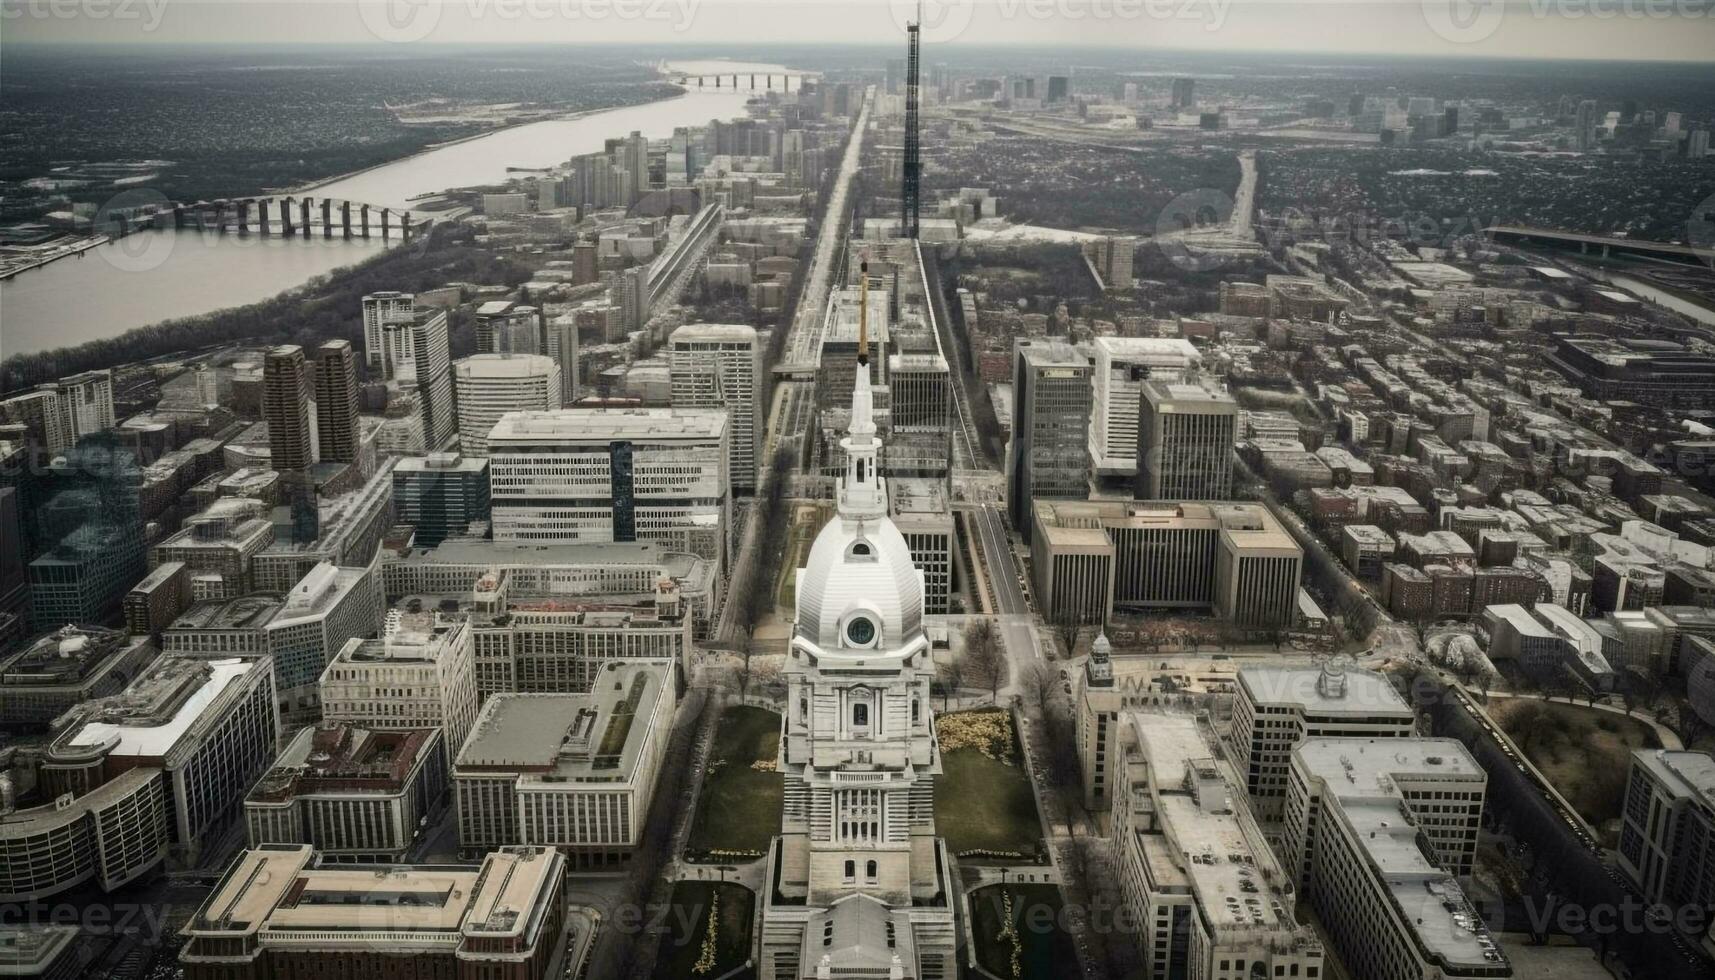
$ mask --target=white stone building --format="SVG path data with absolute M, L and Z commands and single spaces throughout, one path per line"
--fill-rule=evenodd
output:
M 760 977 L 766 980 L 804 980 L 817 977 L 946 979 L 955 975 L 952 864 L 934 826 L 934 778 L 942 768 L 933 729 L 930 682 L 934 672 L 929 640 L 923 632 L 924 582 L 903 536 L 887 515 L 887 494 L 881 476 L 866 339 L 860 330 L 845 474 L 838 486 L 838 514 L 822 528 L 797 579 L 797 610 L 785 672 L 789 690 L 779 762 L 785 781 L 782 834 L 771 848 L 763 895 Z

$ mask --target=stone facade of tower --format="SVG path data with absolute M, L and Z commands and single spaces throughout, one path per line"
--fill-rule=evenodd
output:
M 932 717 L 930 683 L 934 672 L 930 644 L 922 629 L 924 581 L 900 532 L 888 518 L 868 370 L 856 371 L 850 433 L 843 443 L 848 464 L 838 492 L 838 514 L 822 529 L 798 578 L 796 621 L 785 671 L 789 691 L 778 762 L 786 781 L 782 833 L 771 850 L 764 906 L 760 978 L 771 980 L 837 977 L 847 980 L 947 980 L 955 975 L 954 866 L 935 830 L 933 779 L 941 770 Z

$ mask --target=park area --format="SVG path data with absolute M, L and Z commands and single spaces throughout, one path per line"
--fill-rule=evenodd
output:
M 1057 886 L 1041 884 L 1012 884 L 982 887 L 969 895 L 977 963 L 989 973 L 1004 980 L 1055 980 L 1077 974 L 1076 950 L 1062 920 L 1062 900 Z
M 1527 698 L 1494 698 L 1488 712 L 1526 756 L 1610 846 L 1615 840 L 1633 749 L 1660 747 L 1655 730 L 1641 720 L 1593 707 Z
M 935 812 L 937 827 L 951 852 L 962 860 L 1035 861 L 1041 839 L 1041 825 L 1028 776 L 1023 770 L 1011 713 L 995 709 L 938 715 L 936 719 L 937 735 L 941 745 L 943 772 L 935 782 Z
M 713 863 L 764 856 L 774 836 L 780 833 L 783 786 L 782 774 L 775 770 L 781 723 L 780 714 L 748 705 L 727 706 L 719 720 L 690 835 L 686 855 L 688 860 Z
M 721 978 L 750 960 L 754 893 L 739 884 L 681 880 L 673 885 L 670 908 L 664 922 L 653 976 L 659 980 L 683 980 L 694 977 Z M 753 977 L 755 972 L 748 970 L 736 976 Z

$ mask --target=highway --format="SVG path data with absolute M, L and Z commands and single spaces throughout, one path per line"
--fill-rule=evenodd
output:
M 849 233 L 850 186 L 859 164 L 868 120 L 873 103 L 873 90 L 867 90 L 846 149 L 827 206 L 794 320 L 790 328 L 792 333 L 786 348 L 788 362 L 800 364 L 817 363 L 828 297 L 835 277 L 843 273 L 844 246 Z
M 851 184 L 859 165 L 866 126 L 873 102 L 873 90 L 868 90 L 849 138 L 822 221 L 805 288 L 800 295 L 784 349 L 787 361 L 815 363 L 819 351 L 822 325 L 833 274 L 841 268 L 847 232 Z M 806 433 L 813 413 L 813 383 L 789 382 L 776 385 L 769 417 L 777 421 L 771 431 L 766 459 L 771 461 L 776 448 L 789 438 L 807 441 Z M 751 563 L 756 560 L 757 520 L 747 520 L 728 580 L 730 584 L 747 582 Z M 729 590 L 710 638 L 711 644 L 730 645 L 736 642 L 740 619 L 735 613 L 734 597 Z

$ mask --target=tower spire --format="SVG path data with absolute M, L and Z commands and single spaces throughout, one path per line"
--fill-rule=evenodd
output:
M 866 260 L 860 263 L 861 284 L 860 289 L 858 351 L 848 435 L 841 443 L 847 457 L 846 473 L 839 489 L 839 511 L 842 517 L 859 520 L 884 516 L 886 512 L 885 494 L 881 485 L 878 461 L 880 449 L 874 417 L 874 398 L 870 379 L 867 312 L 868 275 Z

